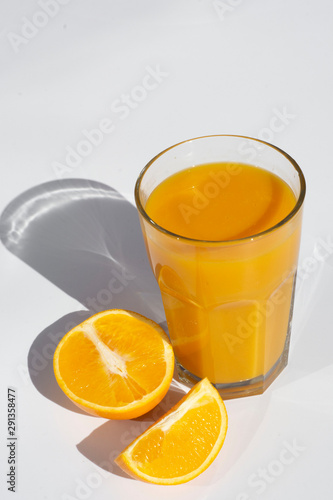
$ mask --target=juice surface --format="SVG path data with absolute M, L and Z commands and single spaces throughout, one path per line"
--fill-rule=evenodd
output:
M 220 163 L 196 166 L 179 172 L 171 176 L 157 186 L 148 199 L 145 209 L 147 213 L 156 223 L 169 231 L 188 238 L 219 241 L 236 239 L 254 235 L 271 227 L 284 219 L 293 208 L 296 202 L 295 195 L 287 184 L 280 178 L 270 172 L 254 166 L 243 164 Z
M 172 233 L 190 238 L 195 241 L 181 240 L 166 234 L 145 223 L 145 235 L 149 258 L 160 288 L 170 335 L 178 363 L 195 377 L 207 377 L 215 384 L 231 384 L 267 376 L 281 357 L 288 342 L 289 320 L 297 262 L 301 222 L 301 215 L 259 238 L 237 241 L 241 238 L 257 234 L 275 225 L 286 217 L 295 206 L 296 198 L 289 186 L 277 176 L 255 166 L 231 163 L 220 163 L 195 166 L 170 176 L 154 189 L 147 201 L 145 210 L 152 220 Z

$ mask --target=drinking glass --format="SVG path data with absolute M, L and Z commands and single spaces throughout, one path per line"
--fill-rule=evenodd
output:
M 156 156 L 147 164 L 138 177 L 135 188 L 135 198 L 150 264 L 160 289 L 171 341 L 174 349 L 179 378 L 190 386 L 206 376 L 225 399 L 262 393 L 287 365 L 301 229 L 302 213 L 305 194 L 305 179 L 299 166 L 287 153 L 270 144 L 253 138 L 229 135 L 216 135 L 191 139 L 172 146 Z M 205 164 L 220 162 L 248 164 L 262 168 L 278 176 L 290 186 L 296 198 L 295 206 L 286 217 L 275 225 L 260 233 L 234 240 L 222 241 L 197 240 L 170 232 L 150 218 L 145 209 L 148 198 L 154 189 L 168 177 L 182 170 Z M 213 186 L 207 186 L 203 194 L 208 201 L 214 192 Z M 212 179 L 221 190 L 228 179 Z

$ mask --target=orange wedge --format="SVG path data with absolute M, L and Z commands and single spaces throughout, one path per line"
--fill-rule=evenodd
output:
M 214 461 L 222 446 L 226 435 L 228 419 L 225 406 L 218 392 L 210 383 L 206 377 L 193 387 L 190 392 L 183 397 L 181 401 L 149 428 L 126 448 L 114 461 L 132 477 L 148 482 L 163 485 L 174 485 L 184 483 L 196 477 L 206 469 Z
M 112 419 L 128 419 L 138 417 L 152 409 L 162 400 L 171 383 L 174 367 L 174 355 L 169 339 L 160 326 L 151 320 L 133 312 L 122 310 L 108 310 L 92 316 L 66 334 L 58 345 L 54 355 L 54 368 L 55 376 L 60 387 L 73 402 L 90 414 Z

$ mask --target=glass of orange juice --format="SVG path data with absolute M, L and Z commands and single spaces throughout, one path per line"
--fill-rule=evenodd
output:
M 160 288 L 170 336 L 175 353 L 179 378 L 190 386 L 207 376 L 225 399 L 262 393 L 271 383 L 287 364 L 300 238 L 303 203 L 305 195 L 305 181 L 302 171 L 294 160 L 279 148 L 259 140 L 240 136 L 216 135 L 196 138 L 177 144 L 163 151 L 150 161 L 140 174 L 135 187 L 135 197 L 144 238 L 151 266 Z

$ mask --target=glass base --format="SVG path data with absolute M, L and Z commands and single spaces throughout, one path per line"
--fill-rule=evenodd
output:
M 237 382 L 225 384 L 212 384 L 218 391 L 223 399 L 230 399 L 255 395 L 261 394 L 265 391 L 288 364 L 288 349 L 285 349 L 279 359 L 267 374 L 250 379 L 244 380 Z M 192 374 L 176 361 L 177 369 L 180 381 L 186 385 L 191 387 L 201 380 L 200 378 Z

